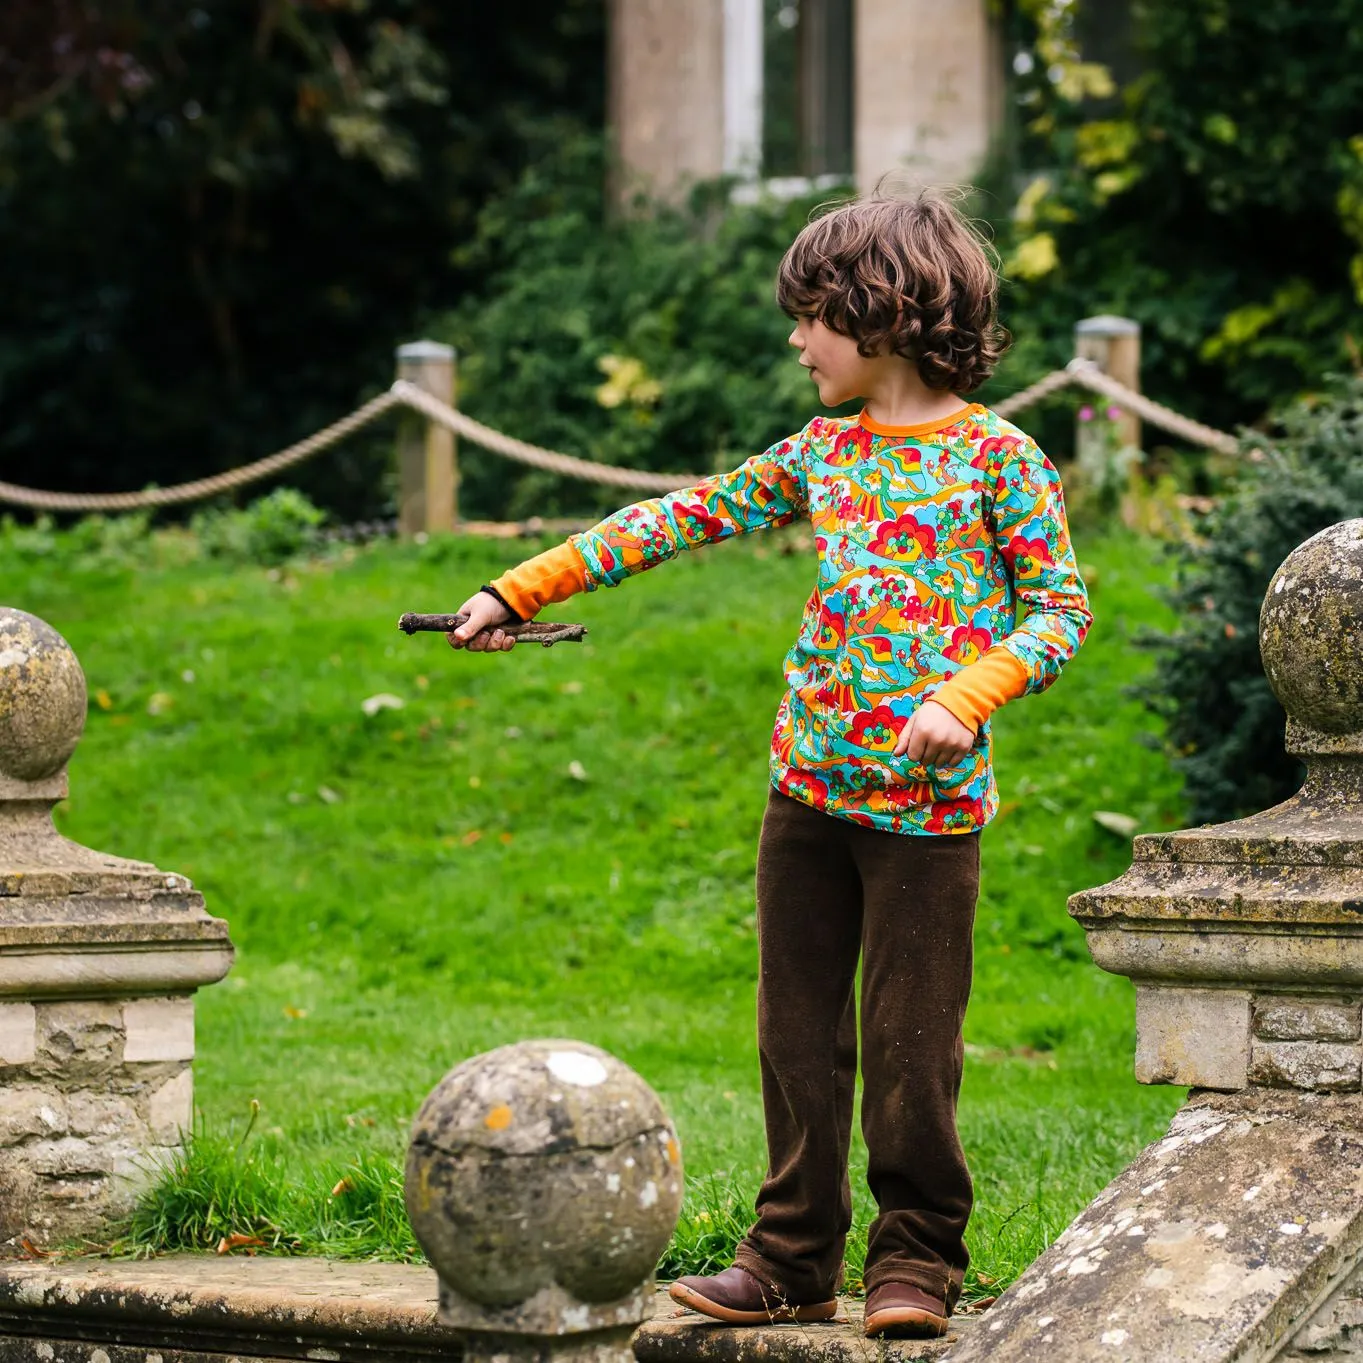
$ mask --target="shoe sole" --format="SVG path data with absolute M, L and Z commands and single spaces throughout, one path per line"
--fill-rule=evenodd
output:
M 864 1320 L 864 1332 L 867 1338 L 882 1335 L 905 1338 L 923 1338 L 940 1337 L 946 1334 L 949 1328 L 949 1319 L 921 1309 L 903 1307 L 881 1309 Z
M 836 1300 L 799 1306 L 779 1305 L 768 1310 L 744 1311 L 724 1306 L 679 1283 L 669 1285 L 669 1295 L 672 1300 L 697 1312 L 727 1324 L 749 1326 L 783 1323 L 816 1323 L 830 1320 L 835 1316 L 838 1304 Z

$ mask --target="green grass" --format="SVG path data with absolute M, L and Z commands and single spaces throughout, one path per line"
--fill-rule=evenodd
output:
M 210 1247 L 222 1233 L 259 1233 L 268 1243 L 336 1254 L 406 1256 L 416 1253 L 400 1209 L 400 1164 L 411 1115 L 441 1074 L 468 1055 L 527 1036 L 571 1036 L 610 1048 L 657 1088 L 679 1128 L 689 1177 L 687 1207 L 663 1271 L 721 1263 L 744 1224 L 765 1163 L 754 1034 L 755 940 L 751 883 L 781 666 L 815 570 L 806 542 L 786 533 L 706 551 L 553 612 L 591 626 L 590 643 L 492 658 L 452 654 L 437 636 L 401 637 L 393 626 L 400 611 L 450 608 L 528 547 L 466 540 L 367 548 L 273 572 L 196 563 L 126 570 L 2 562 L 6 600 L 50 619 L 79 651 L 94 700 L 59 826 L 72 838 L 191 875 L 239 946 L 236 970 L 198 998 L 200 1138 L 141 1210 L 128 1245 Z M 985 833 L 961 1126 L 979 1197 L 969 1237 L 979 1275 L 1010 1281 L 1140 1146 L 1160 1133 L 1180 1094 L 1134 1084 L 1131 985 L 1097 971 L 1064 908 L 1067 894 L 1121 873 L 1130 845 L 1093 822 L 1095 809 L 1130 813 L 1145 830 L 1178 826 L 1178 784 L 1144 738 L 1153 724 L 1121 691 L 1146 665 L 1128 642 L 1137 626 L 1166 621 L 1150 585 L 1162 576 L 1155 547 L 1124 535 L 1078 544 L 1098 617 L 1087 645 L 1051 692 L 1010 705 L 995 720 L 1003 813 Z M 848 1280 L 858 1279 L 871 1210 L 859 1143 L 852 1168 L 857 1201 Z M 360 702 L 383 692 L 405 705 L 366 717 Z

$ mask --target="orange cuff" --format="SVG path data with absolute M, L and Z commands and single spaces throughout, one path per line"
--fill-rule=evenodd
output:
M 490 584 L 513 610 L 524 619 L 531 619 L 546 605 L 564 600 L 587 589 L 587 575 L 583 558 L 569 541 L 526 561 L 505 573 Z
M 942 705 L 975 733 L 994 711 L 1007 701 L 1024 695 L 1029 676 L 1026 667 L 1010 652 L 999 645 L 987 650 L 983 656 L 954 675 L 927 698 Z

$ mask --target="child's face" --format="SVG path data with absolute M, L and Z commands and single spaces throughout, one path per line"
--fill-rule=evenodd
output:
M 858 353 L 856 339 L 831 330 L 820 320 L 808 314 L 800 314 L 788 339 L 798 353 L 801 366 L 809 370 L 823 405 L 833 407 L 855 398 L 867 396 L 884 366 L 883 357 L 868 358 Z

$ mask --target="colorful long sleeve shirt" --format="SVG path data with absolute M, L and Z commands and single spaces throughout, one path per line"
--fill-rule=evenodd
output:
M 1093 618 L 1071 545 L 1058 472 L 1029 437 L 984 406 L 975 403 L 942 423 L 892 428 L 861 418 L 818 418 L 734 471 L 629 507 L 506 575 L 494 585 L 515 609 L 527 615 L 576 591 L 613 586 L 690 548 L 807 516 L 818 552 L 818 578 L 784 667 L 787 689 L 777 713 L 769 765 L 775 788 L 820 810 L 867 826 L 907 834 L 964 834 L 986 825 L 999 809 L 988 714 L 1007 698 L 1047 689 L 1080 646 Z M 897 738 L 918 707 L 931 698 L 976 730 L 973 746 L 961 763 L 937 768 L 892 754 Z

